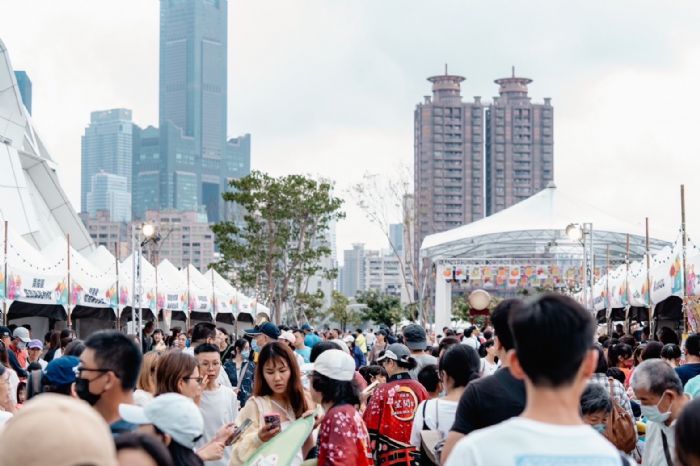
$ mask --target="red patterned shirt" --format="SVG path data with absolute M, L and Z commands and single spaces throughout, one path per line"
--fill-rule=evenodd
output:
M 369 432 L 375 459 L 378 465 L 418 465 L 420 457 L 418 450 L 410 444 L 410 439 L 413 420 L 419 403 L 428 398 L 427 392 L 420 383 L 410 378 L 407 372 L 391 376 L 388 383 L 379 386 L 374 392 L 364 414 L 364 419 Z
M 349 466 L 353 465 L 364 466 L 373 466 L 373 462 L 368 433 L 361 416 L 352 405 L 345 404 L 332 407 L 326 414 L 319 428 L 318 443 L 319 450 L 318 459 L 318 466 Z

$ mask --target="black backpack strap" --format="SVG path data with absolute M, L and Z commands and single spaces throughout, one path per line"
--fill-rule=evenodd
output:
M 423 420 L 422 430 L 430 430 L 426 423 L 426 411 L 427 405 L 429 400 L 425 400 L 422 412 Z

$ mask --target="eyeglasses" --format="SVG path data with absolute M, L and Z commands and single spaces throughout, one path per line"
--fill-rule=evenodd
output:
M 113 371 L 111 370 L 113 369 L 99 368 L 90 368 L 78 366 L 76 366 L 73 370 L 75 375 L 80 376 L 82 372 L 88 371 L 93 372 L 98 372 L 105 373 Z
M 199 384 L 201 384 L 202 383 L 204 378 L 201 376 L 197 377 L 183 377 L 183 380 L 194 380 Z

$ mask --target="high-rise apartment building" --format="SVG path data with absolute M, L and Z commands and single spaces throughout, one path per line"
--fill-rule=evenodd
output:
M 473 102 L 462 101 L 461 88 L 464 77 L 447 74 L 447 68 L 445 74 L 428 78 L 432 85 L 432 97 L 426 96 L 424 102 L 417 105 L 414 114 L 414 175 L 415 229 L 416 241 L 414 246 L 416 258 L 423 239 L 430 234 L 448 230 L 484 217 L 483 178 L 483 140 L 484 126 L 483 117 L 484 109 L 479 97 L 475 97 Z
M 397 253 L 401 256 L 403 255 L 404 247 L 404 226 L 401 222 L 397 224 L 389 224 L 389 233 L 390 247 L 395 248 Z
M 514 69 L 511 77 L 495 80 L 499 87 L 499 95 L 486 109 L 486 134 L 485 149 L 486 171 L 486 214 L 491 215 L 533 195 L 546 187 L 549 182 L 553 181 L 553 109 L 550 98 L 545 98 L 543 104 L 533 104 L 528 94 L 528 86 L 532 80 L 515 76 Z
M 132 111 L 127 109 L 113 109 L 109 110 L 92 112 L 89 126 L 85 129 L 85 133 L 82 138 L 81 163 L 81 212 L 88 212 L 88 194 L 92 188 L 92 180 L 95 175 L 102 172 L 123 177 L 127 182 L 127 192 L 131 194 L 132 160 Z
M 364 260 L 364 290 L 373 290 L 388 295 L 397 296 L 404 300 L 408 295 L 405 289 L 406 285 L 404 281 L 399 258 L 391 251 L 383 251 L 373 250 L 371 251 L 365 251 Z
M 148 256 L 154 263 L 166 258 L 178 268 L 186 267 L 190 263 L 204 273 L 210 264 L 214 262 L 215 240 L 214 235 L 207 221 L 206 214 L 197 212 L 180 212 L 173 210 L 163 210 L 159 211 L 146 211 L 145 220 L 154 224 L 161 238 L 156 249 L 148 252 Z
M 28 75 L 25 71 L 21 71 L 19 70 L 14 72 L 15 76 L 19 89 L 22 102 L 27 109 L 31 116 L 32 110 L 32 82 Z
M 364 244 L 360 243 L 355 243 L 352 250 L 344 250 L 344 261 L 341 287 L 341 292 L 348 297 L 354 297 L 358 291 L 365 290 L 365 251 Z
M 91 189 L 87 196 L 87 213 L 91 216 L 95 216 L 98 211 L 107 211 L 111 220 L 117 222 L 127 222 L 131 220 L 131 195 L 128 191 L 128 182 L 126 177 L 104 172 L 100 172 L 91 178 Z

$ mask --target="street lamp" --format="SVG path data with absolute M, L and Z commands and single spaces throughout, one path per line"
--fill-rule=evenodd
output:
M 142 309 L 142 296 L 143 292 L 142 281 L 142 252 L 144 246 L 151 242 L 157 243 L 161 239 L 157 232 L 155 225 L 147 222 L 141 225 L 141 233 L 144 238 L 141 242 L 136 234 L 136 224 L 132 224 L 132 251 L 136 251 L 136 256 L 131 255 L 134 260 L 133 269 L 134 267 L 132 290 L 136 290 L 136 286 L 138 282 L 138 299 L 137 303 L 138 321 L 138 328 L 136 325 L 136 311 L 133 298 L 132 301 L 132 325 L 137 336 L 141 339 L 140 332 L 143 326 Z
M 583 248 L 583 260 L 585 272 L 585 282 L 583 288 L 584 298 L 584 302 L 592 312 L 594 308 L 593 285 L 593 265 L 594 261 L 593 248 L 593 228 L 592 223 L 570 223 L 565 229 L 566 236 L 572 241 L 580 243 Z

